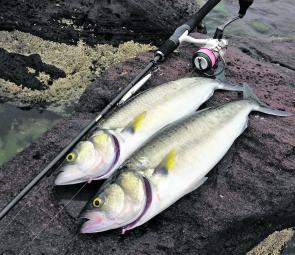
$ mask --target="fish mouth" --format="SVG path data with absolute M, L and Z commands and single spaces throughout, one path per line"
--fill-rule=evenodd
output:
M 67 166 L 69 167 L 64 170 L 61 170 L 59 174 L 57 176 L 55 180 L 55 185 L 57 186 L 62 185 L 66 185 L 77 184 L 82 182 L 89 181 L 91 177 L 85 175 L 85 173 L 78 168 L 80 167 L 76 166 L 72 165 L 73 166 Z
M 122 234 L 125 234 L 125 232 L 136 227 L 140 222 L 145 215 L 149 208 L 152 202 L 152 191 L 150 182 L 147 178 L 143 177 L 143 179 L 145 190 L 145 194 L 146 198 L 142 209 L 136 217 L 126 220 L 120 219 L 120 217 L 116 218 L 111 218 L 107 216 L 104 212 L 98 211 L 89 210 L 80 216 L 85 219 L 87 220 L 82 224 L 80 231 L 82 233 L 95 233 L 102 232 L 122 227 Z
M 81 227 L 80 232 L 84 234 L 89 233 L 96 233 L 105 231 L 117 228 L 117 225 L 115 221 L 106 217 L 104 213 L 98 212 L 87 212 L 81 217 L 87 219 L 86 222 L 83 223 Z

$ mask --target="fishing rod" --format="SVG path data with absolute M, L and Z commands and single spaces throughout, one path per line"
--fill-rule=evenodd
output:
M 87 125 L 57 156 L 27 185 L 21 190 L 19 194 L 10 201 L 0 212 L 0 220 L 4 218 L 7 213 L 35 186 L 39 183 L 39 181 L 49 174 L 54 167 L 58 166 L 68 153 L 99 121 L 103 117 L 115 106 L 123 103 L 127 100 L 146 83 L 151 76 L 152 69 L 160 63 L 164 62 L 171 53 L 178 48 L 181 43 L 185 41 L 185 37 L 189 40 L 188 34 L 192 32 L 201 22 L 204 17 L 222 0 L 208 0 L 197 13 L 192 16 L 187 22 L 177 28 L 172 35 L 160 48 L 156 50 L 154 57 L 147 65 L 124 89 L 100 112 L 98 116 Z M 240 7 L 239 16 L 242 17 L 244 16 L 248 7 L 252 4 L 253 0 L 239 0 Z

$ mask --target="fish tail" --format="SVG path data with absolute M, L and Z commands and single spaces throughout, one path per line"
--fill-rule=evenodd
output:
M 271 115 L 286 117 L 288 116 L 292 116 L 295 114 L 287 111 L 278 110 L 273 108 L 272 108 L 261 101 L 260 100 L 255 94 L 253 90 L 246 84 L 244 84 L 243 93 L 243 97 L 245 100 L 249 100 L 253 102 L 254 102 L 257 107 L 255 109 L 256 111 Z
M 238 85 L 234 85 L 228 82 L 219 82 L 218 87 L 218 89 L 232 91 L 244 91 L 244 90 L 243 86 Z

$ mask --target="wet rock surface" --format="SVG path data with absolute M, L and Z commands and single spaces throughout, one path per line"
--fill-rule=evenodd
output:
M 27 1 L 18 0 L 14 1 L 0 1 L 0 30 L 11 30 L 16 29 L 24 32 L 28 32 L 43 38 L 60 42 L 74 43 L 81 39 L 91 44 L 110 41 L 117 42 L 123 40 L 131 40 L 135 38 L 139 41 L 144 42 L 150 42 L 150 40 L 162 38 L 166 36 L 186 17 L 198 9 L 196 2 L 192 0 L 182 1 L 152 0 L 148 1 L 128 0 L 77 0 L 65 1 L 55 0 L 51 1 L 37 0 L 29 0 Z
M 295 212 L 294 208 L 295 192 L 295 157 L 294 118 L 281 118 L 253 113 L 250 117 L 248 129 L 241 135 L 218 165 L 210 172 L 208 181 L 197 190 L 186 196 L 146 224 L 121 236 L 119 230 L 90 235 L 83 235 L 78 232 L 80 220 L 75 217 L 86 201 L 87 195 L 102 183 L 91 184 L 76 198 L 71 207 L 61 210 L 66 202 L 81 186 L 76 186 L 68 190 L 53 188 L 54 175 L 44 179 L 0 224 L 0 254 L 18 254 L 23 250 L 23 254 L 181 254 L 244 254 L 274 231 L 295 226 Z M 152 57 L 153 53 L 149 52 L 127 61 L 116 65 L 107 70 L 87 88 L 81 98 L 77 111 L 72 117 L 65 119 L 37 140 L 12 160 L 0 168 L 0 206 L 2 207 L 22 189 L 88 122 L 117 94 L 118 90 L 124 87 Z M 276 108 L 295 112 L 294 88 L 295 72 L 287 66 L 293 64 L 286 62 L 285 67 L 266 61 L 259 54 L 251 58 L 249 52 L 244 53 L 240 48 L 251 48 L 250 53 L 260 51 L 267 54 L 255 38 L 241 44 L 239 38 L 231 38 L 237 45 L 228 50 L 226 57 L 227 65 L 227 78 L 234 83 L 248 82 L 261 100 Z M 155 86 L 164 82 L 194 75 L 190 63 L 194 47 L 184 46 L 170 57 L 154 74 L 151 80 L 146 84 L 145 88 Z M 217 92 L 205 106 L 213 106 L 238 98 L 237 94 L 228 92 Z M 274 55 L 278 51 L 284 52 L 284 43 L 272 41 L 270 47 L 274 49 Z M 295 51 L 294 42 L 288 45 Z M 53 216 L 54 220 L 47 224 Z

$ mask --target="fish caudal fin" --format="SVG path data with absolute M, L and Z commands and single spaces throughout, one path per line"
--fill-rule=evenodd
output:
M 285 117 L 294 115 L 295 114 L 287 111 L 278 110 L 273 108 L 272 108 L 261 101 L 260 100 L 255 94 L 251 88 L 246 84 L 244 84 L 243 91 L 243 98 L 246 100 L 250 100 L 256 103 L 257 107 L 255 110 L 266 114 L 272 115 Z
M 244 90 L 243 86 L 238 85 L 234 85 L 228 82 L 219 82 L 218 87 L 218 89 L 232 91 L 244 91 Z

